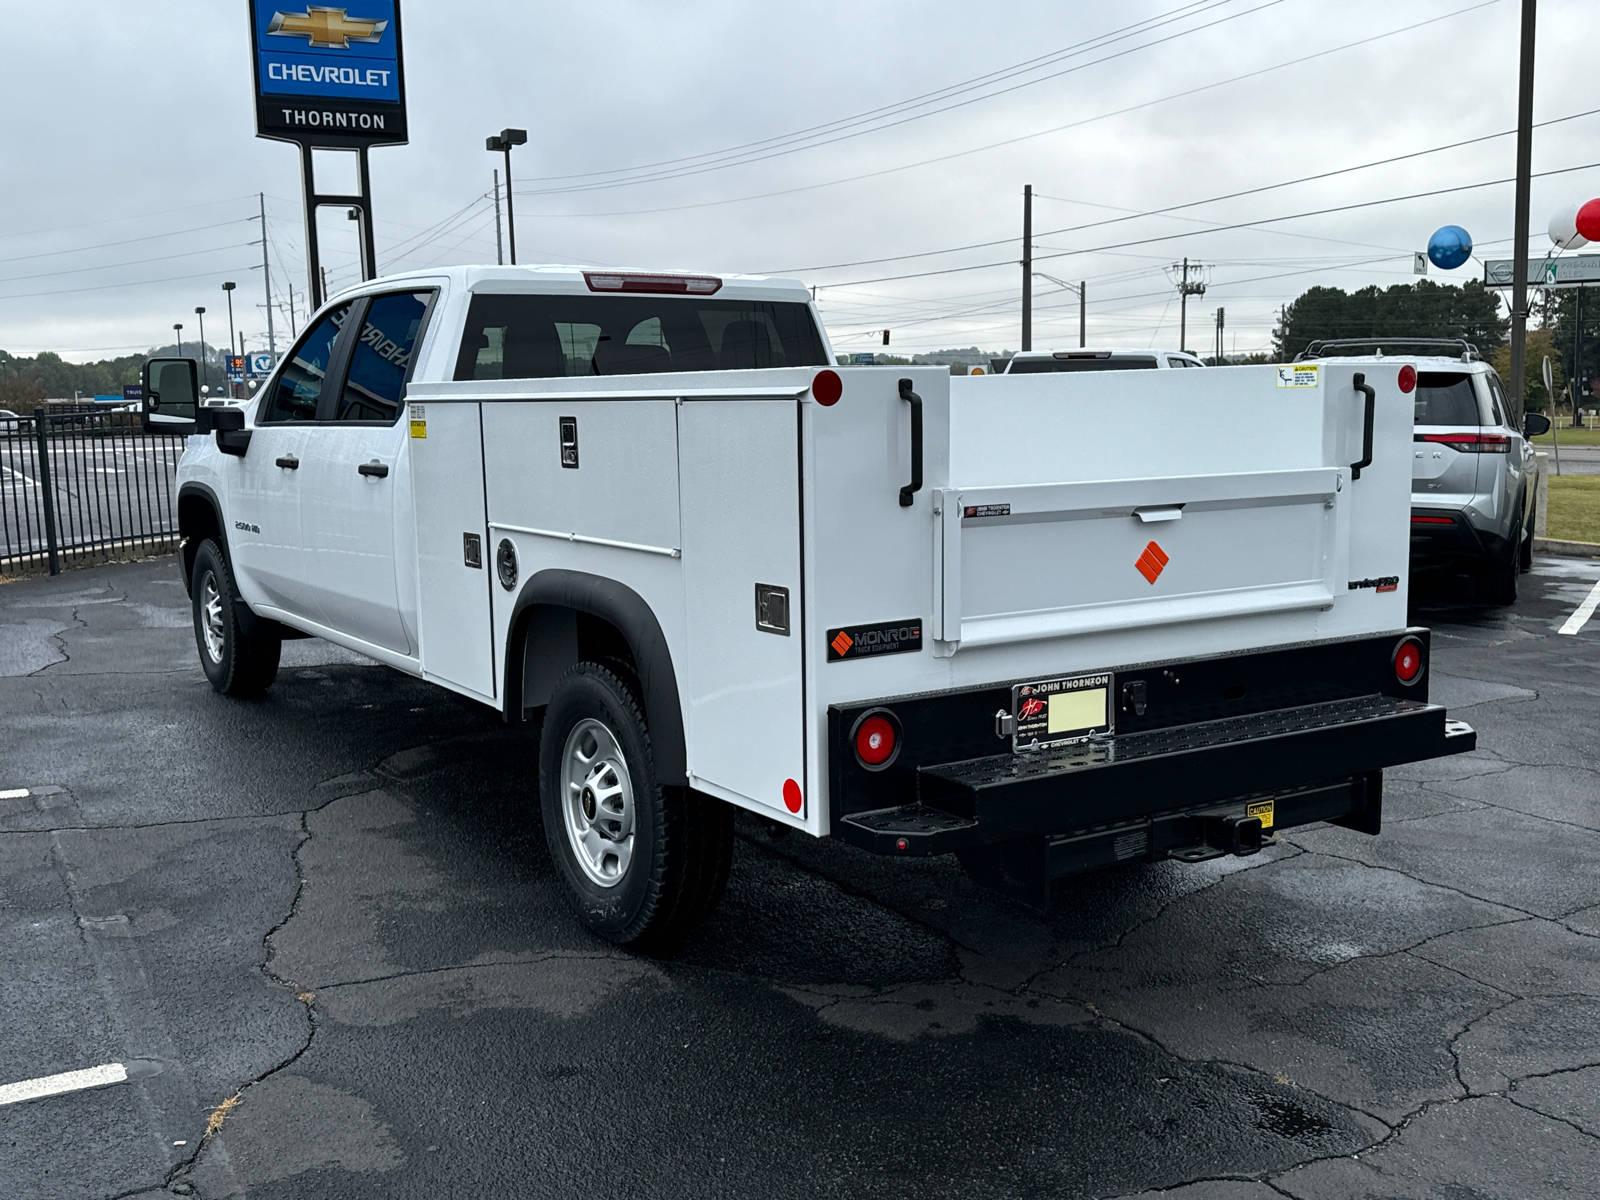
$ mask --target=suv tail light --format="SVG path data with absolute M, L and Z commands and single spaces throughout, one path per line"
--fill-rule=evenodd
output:
M 585 271 L 584 276 L 590 291 L 633 293 L 692 295 L 712 295 L 722 287 L 722 280 L 716 277 Z
M 1417 434 L 1415 440 L 1447 445 L 1461 452 L 1476 453 L 1509 453 L 1510 441 L 1506 435 L 1487 433 L 1463 433 L 1427 434 Z
M 1422 676 L 1425 665 L 1425 658 L 1422 645 L 1416 638 L 1406 637 L 1398 644 L 1393 654 L 1393 667 L 1397 680 L 1402 684 L 1408 686 L 1415 684 Z
M 858 720 L 852 732 L 853 747 L 860 766 L 871 771 L 882 770 L 892 763 L 899 749 L 899 721 L 886 709 L 876 709 L 863 714 Z

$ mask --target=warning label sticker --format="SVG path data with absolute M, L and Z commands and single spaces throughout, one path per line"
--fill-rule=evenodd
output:
M 427 435 L 426 428 L 425 406 L 420 405 L 412 405 L 410 409 L 409 422 L 410 434 L 411 438 L 425 439 Z
M 1320 383 L 1320 363 L 1295 363 L 1277 366 L 1276 384 L 1277 388 L 1317 388 Z
M 1263 829 L 1270 829 L 1274 826 L 1275 805 L 1273 801 L 1250 802 L 1247 806 L 1247 816 L 1259 818 Z

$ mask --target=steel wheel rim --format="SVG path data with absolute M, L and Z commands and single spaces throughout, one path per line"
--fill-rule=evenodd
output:
M 222 602 L 214 573 L 207 570 L 202 580 L 200 602 L 200 629 L 207 654 L 214 663 L 222 663 L 225 633 L 222 611 Z
M 632 782 L 623 753 L 614 734 L 601 721 L 585 718 L 570 731 L 562 755 L 560 787 L 565 830 L 578 865 L 590 881 L 603 888 L 615 887 L 626 875 L 635 844 L 635 812 Z

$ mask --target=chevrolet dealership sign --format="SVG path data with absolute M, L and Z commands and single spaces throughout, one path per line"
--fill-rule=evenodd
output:
M 406 142 L 407 136 L 398 0 L 358 0 L 354 7 L 285 4 L 251 0 L 258 136 L 325 146 L 357 146 Z

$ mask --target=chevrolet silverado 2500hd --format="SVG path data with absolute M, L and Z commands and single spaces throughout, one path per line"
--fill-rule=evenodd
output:
M 243 410 L 196 408 L 192 362 L 154 359 L 147 368 L 146 426 L 193 433 L 178 472 L 183 555 L 202 667 L 220 693 L 259 693 L 272 683 L 283 636 L 318 635 L 542 728 L 527 783 L 575 908 L 595 931 L 619 943 L 657 943 L 694 924 L 716 903 L 728 875 L 735 808 L 891 857 L 954 853 L 978 881 L 1038 905 L 1066 873 L 1123 862 L 1252 853 L 1283 828 L 1323 820 L 1378 833 L 1383 767 L 1472 749 L 1476 735 L 1428 700 L 1429 632 L 1405 624 L 1413 406 L 1386 365 L 1321 362 L 1206 370 L 952 378 L 944 368 L 838 368 L 808 293 L 797 281 L 536 267 L 428 270 L 366 283 L 328 301 Z

